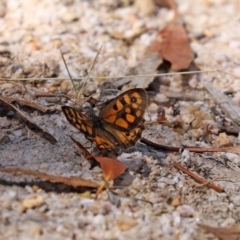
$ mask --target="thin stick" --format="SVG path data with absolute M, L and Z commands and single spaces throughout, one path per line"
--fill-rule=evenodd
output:
M 73 86 L 73 87 L 76 92 L 76 87 L 72 78 L 69 70 L 66 63 L 63 53 L 60 47 L 60 52 L 65 66 L 67 70 L 68 74 Z
M 178 151 L 182 148 L 178 147 L 174 147 L 160 144 L 155 143 L 147 139 L 143 138 L 141 138 L 140 142 L 141 142 L 149 146 L 153 147 L 157 149 L 169 151 L 176 152 L 180 152 Z
M 199 182 L 206 185 L 210 188 L 211 188 L 220 193 L 225 191 L 223 189 L 217 186 L 212 183 L 210 183 L 206 180 L 202 178 L 185 168 L 178 163 L 174 161 L 173 166 L 179 170 L 180 170 L 188 175 L 198 182 Z

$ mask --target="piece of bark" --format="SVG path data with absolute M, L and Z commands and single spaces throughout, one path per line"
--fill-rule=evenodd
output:
M 29 107 L 37 110 L 43 113 L 46 113 L 47 110 L 38 104 L 34 102 L 30 102 L 24 99 L 15 98 L 13 97 L 1 96 L 1 98 L 5 100 L 7 102 L 13 104 L 15 102 L 19 103 L 21 105 Z
M 219 106 L 226 115 L 226 116 L 232 120 L 237 123 L 239 123 L 240 115 L 240 108 L 238 104 L 229 97 L 227 96 L 217 89 L 210 83 L 206 81 L 202 81 L 202 83 L 205 88 L 211 95 L 214 100 Z
M 33 122 L 33 120 L 22 111 L 16 107 L 12 104 L 7 101 L 4 100 L 4 98 L 0 97 L 0 102 L 8 107 L 8 108 L 13 110 L 17 112 L 19 118 L 22 119 L 29 128 L 29 129 L 33 131 L 37 134 L 49 141 L 50 143 L 55 144 L 57 141 L 52 135 L 44 130 Z
M 13 174 L 19 173 L 22 174 L 29 175 L 42 179 L 50 181 L 55 182 L 63 183 L 74 187 L 82 187 L 97 188 L 99 187 L 98 183 L 93 182 L 93 181 L 81 178 L 75 177 L 64 177 L 52 175 L 40 172 L 27 169 L 17 168 L 0 168 L 0 172 L 3 172 Z

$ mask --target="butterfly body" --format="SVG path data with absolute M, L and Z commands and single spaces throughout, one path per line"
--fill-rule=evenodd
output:
M 136 89 L 128 90 L 112 100 L 101 110 L 98 117 L 91 109 L 84 113 L 74 108 L 63 105 L 62 109 L 68 121 L 81 132 L 100 149 L 104 149 L 110 151 L 120 149 L 126 149 L 134 145 L 141 136 L 141 134 L 144 128 L 143 123 L 143 115 L 146 109 L 148 103 L 147 99 L 147 95 L 144 89 L 138 88 Z

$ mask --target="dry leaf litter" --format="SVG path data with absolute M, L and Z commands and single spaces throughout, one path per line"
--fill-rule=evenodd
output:
M 55 145 L 31 131 L 24 123 L 13 117 L 13 112 L 7 110 L 8 118 L 4 113 L 4 109 L 0 104 L 0 167 L 20 167 L 62 176 L 75 176 L 101 182 L 101 170 L 97 167 L 90 171 L 87 161 L 75 155 L 76 148 L 68 135 L 72 135 L 87 147 L 91 144 L 75 129 L 69 125 L 60 110 L 60 105 L 67 104 L 65 98 L 36 98 L 35 93 L 44 93 L 73 94 L 70 80 L 54 81 L 45 81 L 33 80 L 29 82 L 16 83 L 12 81 L 4 81 L 3 77 L 28 78 L 58 77 L 68 80 L 68 75 L 59 51 L 60 46 L 66 59 L 72 77 L 85 76 L 101 46 L 103 47 L 89 76 L 95 77 L 122 76 L 140 72 L 139 65 L 144 62 L 145 50 L 155 38 L 157 34 L 173 18 L 173 12 L 166 8 L 159 8 L 150 1 L 125 1 L 115 0 L 81 1 L 66 0 L 62 1 L 52 1 L 0 0 L 0 7 L 0 69 L 2 81 L 0 85 L 0 94 L 37 102 L 48 109 L 48 114 L 42 114 L 35 110 L 24 109 L 36 123 L 54 136 L 58 141 Z M 128 150 L 119 157 L 128 167 L 134 178 L 131 185 L 117 190 L 118 196 L 109 196 L 105 190 L 97 201 L 91 199 L 91 193 L 60 184 L 46 182 L 27 176 L 20 175 L 0 174 L 0 227 L 1 239 L 178 239 L 208 239 L 213 236 L 206 233 L 198 227 L 198 223 L 214 226 L 227 226 L 238 223 L 240 218 L 239 170 L 240 160 L 239 155 L 231 153 L 210 153 L 198 154 L 186 151 L 181 154 L 158 151 L 138 143 L 134 150 Z M 240 89 L 239 78 L 215 72 L 190 77 L 188 87 L 184 79 L 180 75 L 162 78 L 163 84 L 156 91 L 155 102 L 167 103 L 171 92 L 180 94 L 173 107 L 164 107 L 166 116 L 170 123 L 181 125 L 185 132 L 180 135 L 165 125 L 148 125 L 142 136 L 150 140 L 172 146 L 198 146 L 202 147 L 221 146 L 229 143 L 238 144 L 240 139 L 232 135 L 219 135 L 217 122 L 223 121 L 223 113 L 204 88 L 200 81 L 208 82 L 223 93 L 228 93 L 235 102 L 240 103 Z M 238 0 L 201 1 L 178 1 L 178 11 L 191 39 L 190 45 L 196 55 L 194 62 L 200 69 L 219 69 L 240 76 L 239 30 L 239 16 L 240 4 Z M 177 161 L 194 172 L 222 187 L 226 192 L 220 193 L 201 185 L 172 167 L 172 161 Z M 149 83 L 141 78 L 126 80 L 120 78 L 118 82 L 122 90 L 137 86 L 148 87 Z M 94 93 L 103 81 L 91 78 L 88 82 L 85 94 Z M 146 120 L 156 120 L 158 107 L 152 102 L 145 116 Z M 204 139 L 207 126 L 211 126 L 209 139 Z M 146 73 L 154 72 L 150 63 L 149 71 L 146 67 Z M 183 91 L 188 100 L 181 98 Z

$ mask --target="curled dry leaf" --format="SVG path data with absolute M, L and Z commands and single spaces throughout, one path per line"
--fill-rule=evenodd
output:
M 171 64 L 171 69 L 175 71 L 188 68 L 190 64 L 193 60 L 194 58 L 194 54 L 190 47 L 188 37 L 186 31 L 182 25 L 178 23 L 172 22 L 171 22 L 161 31 L 160 31 L 156 39 L 152 43 L 149 48 L 150 51 L 156 51 L 160 53 L 161 57 L 165 60 L 170 62 Z

